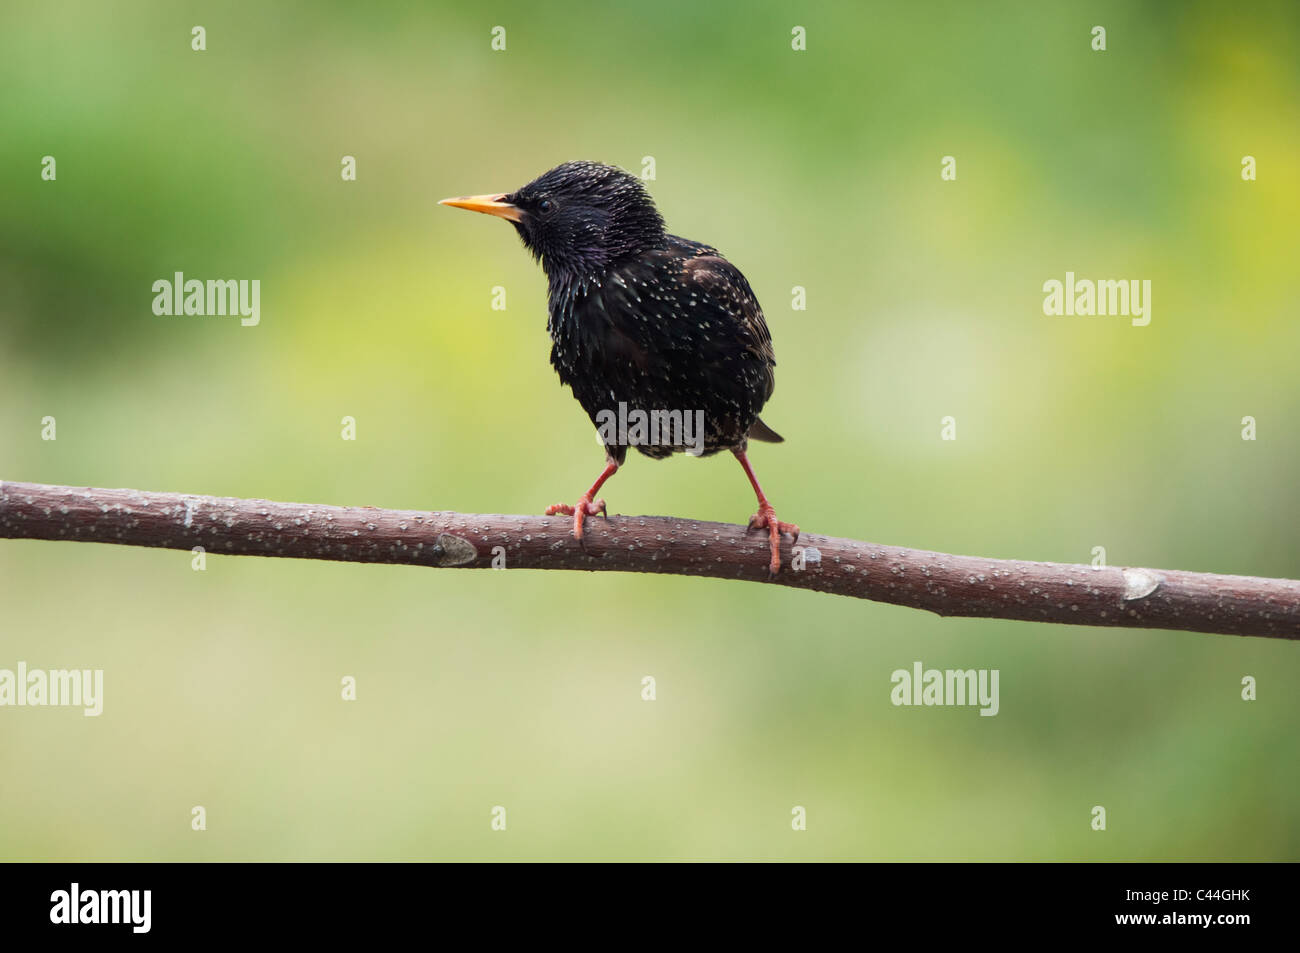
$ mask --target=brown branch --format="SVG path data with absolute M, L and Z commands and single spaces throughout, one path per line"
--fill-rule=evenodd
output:
M 766 582 L 929 610 L 943 616 L 982 617 L 1082 625 L 1151 628 L 1300 639 L 1300 581 L 1177 571 L 1076 565 L 958 556 L 804 533 L 793 547 L 783 540 L 783 571 L 769 579 L 766 534 L 734 525 L 661 517 L 588 518 L 585 547 L 572 539 L 570 519 L 560 517 L 484 515 L 303 504 L 179 494 L 0 482 L 0 538 L 88 541 L 231 554 L 467 568 L 518 568 L 653 572 Z

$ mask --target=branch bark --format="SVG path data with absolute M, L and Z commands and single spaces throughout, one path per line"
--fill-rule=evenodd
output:
M 961 556 L 804 533 L 793 547 L 783 538 L 783 572 L 769 579 L 767 535 L 740 526 L 665 517 L 589 517 L 583 546 L 572 538 L 569 518 L 470 514 L 304 504 L 118 489 L 98 489 L 0 481 L 0 538 L 85 541 L 188 550 L 201 546 L 209 553 L 484 569 L 503 559 L 506 568 L 651 572 L 745 580 L 838 594 L 931 611 L 942 616 L 981 617 L 1081 625 L 1147 628 L 1300 639 L 1300 581 L 1167 570 L 1090 566 Z

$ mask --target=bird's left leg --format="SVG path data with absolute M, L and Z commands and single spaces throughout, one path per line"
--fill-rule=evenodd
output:
M 559 503 L 549 506 L 544 513 L 549 516 L 558 514 L 574 516 L 574 538 L 580 542 L 583 537 L 583 527 L 585 516 L 598 514 L 607 515 L 605 500 L 595 498 L 601 487 L 619 468 L 619 463 L 607 456 L 605 468 L 593 484 L 579 500 L 576 505 Z
M 765 528 L 769 530 L 771 556 L 769 569 L 773 577 L 780 572 L 780 534 L 789 533 L 792 537 L 792 541 L 797 541 L 801 531 L 796 524 L 778 521 L 773 507 L 767 499 L 756 477 L 744 450 L 733 450 L 734 454 L 742 466 L 756 494 L 758 502 L 758 512 L 749 521 L 748 529 Z

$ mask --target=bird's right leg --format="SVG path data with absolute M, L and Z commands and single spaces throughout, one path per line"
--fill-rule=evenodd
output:
M 778 521 L 773 507 L 766 497 L 760 485 L 744 450 L 732 450 L 733 453 L 741 464 L 752 486 L 757 498 L 759 509 L 755 516 L 750 519 L 748 529 L 765 529 L 769 530 L 770 546 L 769 574 L 773 577 L 779 574 L 780 568 L 780 535 L 784 533 L 792 535 L 793 541 L 797 541 L 800 535 L 799 527 L 795 524 Z
M 601 487 L 619 468 L 619 463 L 607 456 L 605 468 L 593 484 L 575 505 L 559 503 L 549 506 L 544 513 L 549 516 L 560 514 L 574 516 L 573 536 L 576 540 L 581 541 L 583 537 L 583 527 L 585 516 L 598 514 L 607 515 L 605 500 L 595 498 Z

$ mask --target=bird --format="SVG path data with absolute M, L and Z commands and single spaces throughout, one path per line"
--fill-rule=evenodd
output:
M 495 216 L 510 222 L 547 277 L 551 365 L 596 426 L 605 450 L 605 467 L 576 504 L 556 503 L 545 514 L 573 516 L 573 538 L 583 543 L 585 517 L 609 514 L 600 490 L 625 462 L 629 444 L 648 457 L 660 459 L 682 451 L 703 457 L 727 450 L 740 462 L 759 504 L 746 529 L 768 531 L 770 575 L 780 573 L 780 536 L 800 537 L 798 525 L 780 521 L 759 483 L 748 456 L 748 441 L 779 443 L 784 440 L 758 416 L 773 393 L 775 360 L 771 337 L 760 304 L 743 273 L 713 246 L 672 235 L 640 178 L 614 166 L 592 161 L 570 161 L 559 165 L 512 192 L 444 198 L 439 204 Z M 655 441 L 625 422 L 653 420 L 656 412 L 664 426 Z M 702 412 L 702 431 L 688 448 L 681 431 Z M 681 410 L 681 425 L 671 414 Z

